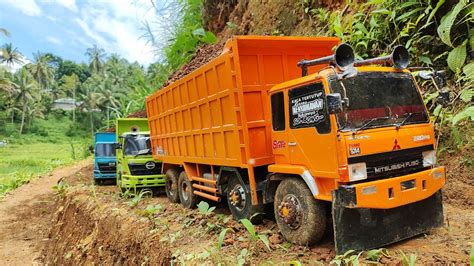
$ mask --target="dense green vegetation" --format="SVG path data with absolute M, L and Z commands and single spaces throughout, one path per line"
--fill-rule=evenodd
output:
M 421 82 L 425 100 L 434 117 L 440 122 L 440 131 L 443 136 L 442 140 L 447 149 L 460 149 L 473 146 L 474 142 L 472 137 L 474 116 L 473 98 L 474 94 L 474 63 L 472 59 L 474 44 L 474 3 L 467 0 L 453 2 L 442 0 L 432 0 L 428 1 L 410 0 L 406 1 L 396 0 L 383 1 L 379 0 L 371 0 L 366 2 L 346 1 L 344 9 L 331 11 L 317 6 L 317 0 L 303 0 L 302 5 L 306 19 L 313 21 L 314 31 L 310 34 L 333 36 L 337 36 L 354 47 L 358 56 L 363 58 L 377 56 L 390 53 L 390 49 L 398 44 L 403 44 L 410 52 L 412 66 L 421 66 L 432 67 L 438 70 L 447 70 L 447 87 L 451 92 L 451 102 L 447 108 L 443 108 L 436 102 L 436 98 L 439 94 L 430 82 Z
M 145 97 L 157 89 L 167 80 L 168 76 L 190 59 L 199 43 L 215 42 L 215 36 L 202 28 L 201 14 L 202 0 L 175 0 L 155 11 L 158 19 L 164 12 L 172 14 L 173 25 L 171 25 L 170 40 L 159 44 L 163 51 L 156 51 L 161 59 L 146 69 L 137 63 L 131 63 L 115 54 L 108 55 L 104 50 L 96 46 L 86 49 L 85 54 L 89 59 L 87 63 L 79 63 L 64 59 L 54 54 L 38 52 L 30 63 L 25 64 L 25 58 L 12 43 L 4 43 L 0 49 L 0 142 L 0 194 L 15 188 L 28 180 L 33 176 L 50 170 L 56 166 L 63 165 L 88 156 L 87 148 L 95 131 L 113 127 L 115 118 L 126 116 L 136 111 L 143 110 Z M 54 102 L 65 97 L 76 105 L 71 111 L 55 110 Z M 147 37 L 153 45 L 158 45 L 155 41 L 156 28 L 148 24 Z M 7 29 L 0 28 L 0 42 L 7 41 L 10 34 Z M 8 71 L 8 67 L 20 64 L 24 65 L 14 73 Z
M 10 140 L 4 139 L 0 139 L 1 142 L 8 142 L 0 144 L 0 197 L 5 193 L 29 181 L 32 177 L 46 173 L 50 171 L 55 167 L 70 164 L 76 160 L 86 158 L 89 154 L 87 141 L 77 137 L 69 137 L 68 128 L 72 123 L 68 118 L 60 117 L 51 117 L 47 119 L 38 120 L 33 127 L 35 129 L 34 133 L 24 133 L 21 137 L 11 138 Z M 58 127 L 59 124 L 66 125 L 66 127 Z

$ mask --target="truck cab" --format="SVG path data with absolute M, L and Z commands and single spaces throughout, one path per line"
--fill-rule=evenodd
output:
M 414 78 L 408 70 L 379 66 L 362 66 L 352 69 L 357 74 L 349 78 L 340 78 L 340 71 L 330 67 L 313 74 L 274 86 L 269 92 L 272 111 L 272 136 L 275 164 L 268 166 L 269 172 L 281 174 L 296 174 L 302 177 L 315 200 L 331 202 L 334 225 L 336 248 L 338 252 L 350 249 L 360 250 L 383 245 L 424 232 L 429 229 L 442 225 L 443 220 L 440 190 L 445 183 L 445 168 L 436 165 L 436 140 L 433 126 Z M 280 227 L 292 229 L 298 222 L 299 212 L 304 211 L 296 197 L 276 195 L 275 199 L 276 217 Z
M 95 183 L 100 183 L 104 180 L 116 178 L 116 155 L 114 146 L 115 140 L 115 132 L 96 132 L 94 140 L 94 172 L 93 174 Z
M 129 189 L 162 187 L 165 183 L 164 176 L 161 172 L 161 162 L 153 160 L 150 141 L 150 133 L 148 130 L 148 123 L 147 119 L 135 118 L 123 118 L 117 119 L 116 126 L 117 170 L 117 185 L 124 190 Z

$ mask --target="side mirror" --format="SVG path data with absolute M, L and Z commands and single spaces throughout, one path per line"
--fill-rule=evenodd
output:
M 328 108 L 329 113 L 332 114 L 336 114 L 341 112 L 343 108 L 343 102 L 342 97 L 340 93 L 331 93 L 327 95 L 326 96 L 326 100 Z
M 122 144 L 117 142 L 115 143 L 114 144 L 114 148 L 117 149 L 122 149 Z
M 439 93 L 438 97 L 437 98 L 437 103 L 444 107 L 447 107 L 451 101 L 450 96 L 450 94 L 448 90 L 446 89 L 442 89 Z
M 88 148 L 90 153 L 93 154 L 94 152 L 94 147 L 91 145 L 90 144 Z

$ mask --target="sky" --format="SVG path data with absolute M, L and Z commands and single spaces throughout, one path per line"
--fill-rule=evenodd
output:
M 152 47 L 143 36 L 145 32 L 143 28 L 145 20 L 152 20 L 155 15 L 150 0 L 0 0 L 0 28 L 6 28 L 10 33 L 10 37 L 0 36 L 0 45 L 11 42 L 28 59 L 33 59 L 33 54 L 39 51 L 44 52 L 50 52 L 65 59 L 80 62 L 87 62 L 86 49 L 96 45 L 105 50 L 108 55 L 115 53 L 131 62 L 137 62 L 145 66 L 157 60 Z

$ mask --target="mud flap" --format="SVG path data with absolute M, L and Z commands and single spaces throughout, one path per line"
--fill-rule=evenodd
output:
M 432 229 L 443 225 L 443 218 L 442 195 L 440 190 L 426 199 L 407 205 L 389 209 L 350 208 L 349 206 L 354 206 L 355 196 L 350 195 L 351 191 L 346 189 L 339 189 L 333 192 L 332 217 L 333 221 L 335 246 L 337 254 L 341 254 L 349 250 L 361 251 L 380 247 L 427 232 Z

